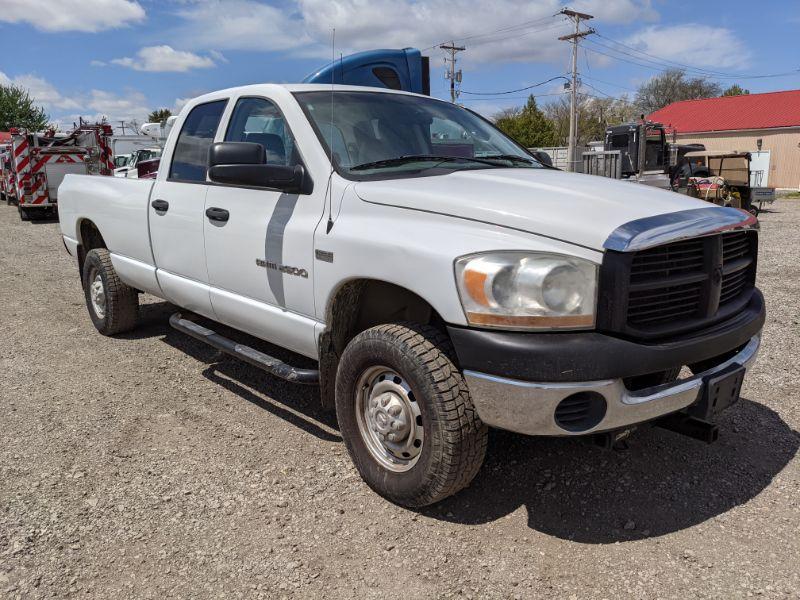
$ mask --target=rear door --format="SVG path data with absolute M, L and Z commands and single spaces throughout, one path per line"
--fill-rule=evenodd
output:
M 151 240 L 159 284 L 167 299 L 180 306 L 206 316 L 213 317 L 209 294 L 204 241 L 204 207 L 208 186 L 206 174 L 208 150 L 214 139 L 227 103 L 227 98 L 195 105 L 184 120 L 171 156 L 165 156 L 165 176 L 160 174 L 150 197 L 149 216 Z

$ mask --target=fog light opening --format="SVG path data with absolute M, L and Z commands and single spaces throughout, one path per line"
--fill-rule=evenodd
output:
M 575 433 L 587 431 L 598 425 L 606 415 L 607 405 L 605 398 L 597 392 L 584 391 L 573 394 L 565 398 L 557 405 L 554 414 L 556 424 L 564 430 Z

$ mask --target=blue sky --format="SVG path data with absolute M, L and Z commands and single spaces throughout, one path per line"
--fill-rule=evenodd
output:
M 0 0 L 0 35 L 4 50 L 0 59 L 0 83 L 11 82 L 25 86 L 56 122 L 67 128 L 78 117 L 141 120 L 152 108 L 178 109 L 187 98 L 219 88 L 259 82 L 296 82 L 329 60 L 331 29 L 336 27 L 336 54 L 382 47 L 418 47 L 431 57 L 433 95 L 448 98 L 442 53 L 435 44 L 452 39 L 468 48 L 460 56 L 465 92 L 498 92 L 516 89 L 568 72 L 568 44 L 556 40 L 571 27 L 554 13 L 567 4 L 558 0 L 513 1 L 435 0 Z M 800 22 L 800 3 L 796 0 L 707 0 L 574 0 L 568 6 L 597 16 L 590 24 L 600 34 L 589 38 L 581 50 L 579 64 L 584 91 L 597 96 L 631 94 L 639 84 L 670 64 L 688 64 L 696 74 L 717 79 L 723 86 L 735 82 L 755 92 L 800 88 L 800 51 L 796 44 Z M 508 106 L 522 104 L 526 93 L 483 96 L 461 95 L 463 103 L 488 115 Z M 563 91 L 557 81 L 531 90 L 544 102 L 556 99 Z M 789 76 L 752 78 L 789 72 Z

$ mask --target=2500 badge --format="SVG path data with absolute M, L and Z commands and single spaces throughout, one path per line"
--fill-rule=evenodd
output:
M 308 274 L 307 270 L 300 268 L 279 264 L 261 259 L 256 258 L 256 262 L 257 266 L 278 271 L 286 274 L 298 276 L 305 278 L 308 278 Z

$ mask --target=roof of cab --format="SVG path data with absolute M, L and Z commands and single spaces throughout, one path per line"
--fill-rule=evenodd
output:
M 228 88 L 208 93 L 192 99 L 187 103 L 192 105 L 232 95 L 253 94 L 273 92 L 280 90 L 291 93 L 300 92 L 315 92 L 319 91 L 332 92 L 342 92 L 355 91 L 405 95 L 426 98 L 431 97 L 410 92 L 385 88 L 363 86 L 320 84 L 302 84 L 298 83 L 284 84 L 264 83 Z

